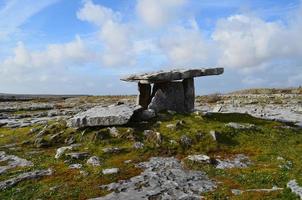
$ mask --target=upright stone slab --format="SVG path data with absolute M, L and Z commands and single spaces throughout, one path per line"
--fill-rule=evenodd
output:
M 151 85 L 149 84 L 141 84 L 139 81 L 138 86 L 139 93 L 138 95 L 137 104 L 142 106 L 142 108 L 147 109 L 149 104 L 151 100 Z
M 186 112 L 192 112 L 194 109 L 195 99 L 195 95 L 194 80 L 193 78 L 183 79 L 184 96 L 184 105 Z
M 186 110 L 184 104 L 184 92 L 183 83 L 181 82 L 166 82 L 162 83 L 155 83 L 153 88 L 152 97 L 151 101 L 148 107 L 149 109 L 153 109 L 157 112 L 164 110 L 171 110 L 179 112 L 186 112 Z

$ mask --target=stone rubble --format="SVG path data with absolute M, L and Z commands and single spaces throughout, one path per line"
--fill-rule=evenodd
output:
M 201 199 L 202 193 L 204 193 L 212 190 L 216 187 L 214 182 L 208 179 L 205 173 L 199 171 L 185 170 L 177 159 L 170 157 L 165 158 L 161 157 L 152 157 L 150 161 L 138 164 L 137 166 L 145 170 L 139 175 L 128 180 L 124 180 L 106 185 L 101 186 L 101 188 L 106 189 L 113 192 L 103 197 L 96 198 L 93 200 L 117 200 L 121 199 L 125 200 L 144 199 L 181 199 L 183 200 L 188 199 L 197 200 Z

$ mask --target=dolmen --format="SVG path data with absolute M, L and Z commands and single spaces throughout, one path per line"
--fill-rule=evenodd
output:
M 131 75 L 120 80 L 132 82 L 137 82 L 138 84 L 139 96 L 138 94 L 137 104 L 142 106 L 145 109 L 151 109 L 158 112 L 165 110 L 170 110 L 175 111 L 181 113 L 188 113 L 194 110 L 195 95 L 194 78 L 204 76 L 219 75 L 224 72 L 224 68 L 199 68 L 195 69 L 179 69 L 167 71 L 162 71 L 151 73 L 147 73 L 136 75 Z
M 195 95 L 194 78 L 204 76 L 219 75 L 224 72 L 224 68 L 199 68 L 197 69 L 186 69 L 180 70 L 180 69 L 132 75 L 131 75 L 120 80 L 131 82 L 137 82 L 139 92 L 137 100 L 137 105 L 118 104 L 109 106 L 110 107 L 97 106 L 86 111 L 78 113 L 68 121 L 68 126 L 78 128 L 100 126 L 108 126 L 123 125 L 128 123 L 132 120 L 138 121 L 138 117 L 142 120 L 146 120 L 155 116 L 159 111 L 169 110 L 181 113 L 191 113 L 194 109 Z

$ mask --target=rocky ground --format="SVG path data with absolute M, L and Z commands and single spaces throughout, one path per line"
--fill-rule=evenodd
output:
M 133 122 L 122 126 L 73 129 L 67 126 L 67 121 L 76 114 L 96 106 L 107 106 L 118 102 L 135 105 L 136 96 L 109 96 L 97 97 L 93 96 L 32 98 L 1 98 L 0 107 L 0 199 L 152 199 L 298 199 L 302 197 L 302 142 L 302 131 L 301 127 L 302 117 L 302 93 L 299 89 L 295 91 L 243 92 L 233 94 L 202 96 L 196 98 L 196 112 L 189 114 L 178 114 L 169 111 L 161 113 L 150 121 Z

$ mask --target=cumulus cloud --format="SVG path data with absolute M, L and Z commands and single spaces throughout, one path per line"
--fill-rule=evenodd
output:
M 17 74 L 21 75 L 23 72 L 41 70 L 50 68 L 55 69 L 61 69 L 65 67 L 84 64 L 94 59 L 93 55 L 86 47 L 80 37 L 76 37 L 74 41 L 68 43 L 62 44 L 52 44 L 48 45 L 46 49 L 41 51 L 31 51 L 21 42 L 18 43 L 14 50 L 14 55 L 7 58 L 3 60 L 0 64 L 0 72 L 4 74 Z
M 221 51 L 221 57 L 219 60 L 219 64 L 225 67 L 247 70 L 248 69 L 253 69 L 260 68 L 269 62 L 278 60 L 279 59 L 298 59 L 302 54 L 302 43 L 298 42 L 300 37 L 299 35 L 302 30 L 301 23 L 297 23 L 296 19 L 285 23 L 278 21 L 273 21 L 269 22 L 254 16 L 250 16 L 241 14 L 239 15 L 233 15 L 225 19 L 222 19 L 218 21 L 216 28 L 212 36 L 213 40 L 217 42 L 218 47 Z M 300 13 L 300 19 L 302 16 Z
M 211 47 L 205 39 L 201 31 L 194 20 L 189 27 L 178 26 L 174 27 L 165 35 L 160 39 L 160 46 L 164 55 L 167 57 L 170 64 L 182 67 L 188 67 L 196 65 L 201 65 L 209 62 L 210 55 L 210 51 Z
M 153 27 L 160 27 L 170 22 L 175 20 L 180 17 L 180 12 L 183 7 L 187 2 L 187 0 L 138 0 L 136 7 L 136 10 L 138 15 L 148 26 Z
M 96 25 L 100 28 L 99 35 L 102 43 L 104 47 L 104 51 L 100 55 L 102 63 L 106 66 L 128 66 L 134 64 L 134 56 L 135 58 L 133 47 L 134 49 L 133 43 L 131 39 L 131 27 L 127 24 L 123 24 L 120 20 L 121 14 L 101 5 L 95 4 L 91 1 L 86 1 L 81 9 L 77 12 L 77 16 L 80 20 L 87 21 Z

